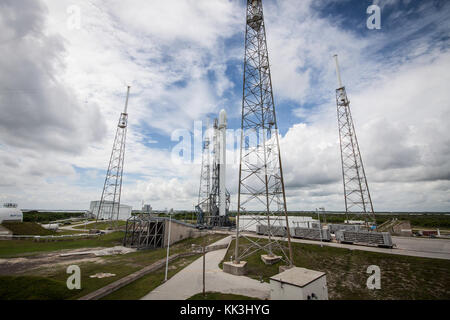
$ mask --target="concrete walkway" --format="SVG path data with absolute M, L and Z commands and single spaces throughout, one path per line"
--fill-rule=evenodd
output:
M 86 231 L 83 227 L 83 229 L 76 229 L 76 227 L 85 226 L 95 223 L 95 221 L 91 221 L 86 223 L 84 222 L 67 226 L 60 226 L 59 230 L 73 231 L 77 231 L 81 233 L 87 232 Z M 88 233 L 90 231 L 88 230 L 87 230 Z
M 206 292 L 218 292 L 241 295 L 263 299 L 269 299 L 270 295 L 270 285 L 244 276 L 236 276 L 224 273 L 218 266 L 225 256 L 227 249 L 221 249 L 206 254 Z M 141 299 L 143 300 L 185 300 L 203 291 L 203 280 L 202 276 L 203 266 L 203 258 L 199 258 L 174 276 L 165 283 Z M 231 242 L 231 236 L 214 243 L 213 245 L 227 244 Z

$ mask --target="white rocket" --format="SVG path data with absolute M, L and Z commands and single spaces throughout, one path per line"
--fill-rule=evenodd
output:
M 226 140 L 227 118 L 227 114 L 225 110 L 221 110 L 219 117 L 218 131 L 219 155 L 219 162 L 218 160 L 219 168 L 219 216 L 226 216 Z

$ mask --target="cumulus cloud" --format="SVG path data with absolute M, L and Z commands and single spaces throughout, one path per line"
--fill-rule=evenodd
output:
M 38 2 L 32 1 L 7 1 L 2 4 L 0 24 L 2 30 L 1 43 L 2 58 L 0 62 L 0 111 L 3 115 L 0 119 L 0 133 L 5 144 L 16 147 L 26 148 L 63 151 L 72 153 L 80 151 L 87 142 L 92 139 L 100 139 L 102 135 L 101 129 L 103 124 L 96 106 L 87 107 L 80 104 L 72 89 L 59 79 L 59 74 L 64 67 L 63 55 L 65 54 L 64 40 L 56 34 L 47 35 L 42 31 L 45 27 L 46 8 Z
M 242 73 L 243 38 L 245 9 L 242 2 L 212 0 L 132 1 L 77 1 L 81 14 L 80 30 L 67 27 L 69 0 L 7 1 L 0 3 L 0 52 L 4 58 L 0 62 L 0 169 L 0 201 L 18 201 L 24 207 L 81 209 L 99 197 L 119 115 L 123 108 L 126 85 L 131 84 L 130 119 L 125 169 L 123 201 L 138 207 L 143 199 L 156 207 L 191 208 L 197 197 L 200 168 L 198 163 L 173 165 L 170 136 L 174 129 L 192 129 L 193 122 L 226 107 L 232 119 L 240 117 L 240 83 L 229 73 L 228 66 L 232 65 Z M 305 210 L 324 206 L 328 209 L 342 210 L 343 203 L 339 148 L 334 91 L 336 81 L 332 55 L 339 53 L 344 81 L 347 87 L 362 153 L 376 210 L 448 210 L 450 142 L 445 130 L 449 115 L 448 75 L 442 71 L 450 68 L 447 35 L 448 3 L 436 8 L 431 1 L 407 11 L 408 1 L 378 1 L 384 10 L 392 10 L 381 33 L 362 34 L 345 25 L 346 13 L 337 11 L 334 17 L 321 15 L 319 10 L 335 1 L 264 1 L 268 42 L 276 103 L 281 119 L 290 118 L 292 125 L 279 124 L 282 129 L 281 146 L 288 197 L 288 209 Z M 232 207 L 236 207 L 237 167 L 234 163 L 230 168 L 227 176 L 232 197 Z M 403 28 L 391 27 L 396 20 Z

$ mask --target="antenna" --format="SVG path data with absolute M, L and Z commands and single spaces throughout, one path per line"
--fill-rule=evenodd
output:
M 129 85 L 127 88 L 127 94 L 125 106 L 124 114 L 127 114 L 128 109 L 128 105 L 130 90 L 131 87 Z
M 339 65 L 338 56 L 336 53 L 334 56 L 336 64 L 336 69 L 338 81 L 339 88 L 342 88 L 343 87 L 341 78 Z

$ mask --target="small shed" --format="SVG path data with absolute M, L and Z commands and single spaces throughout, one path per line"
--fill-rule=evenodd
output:
M 297 267 L 293 267 L 270 278 L 271 296 L 271 300 L 328 300 L 328 292 L 326 278 L 326 273 Z

